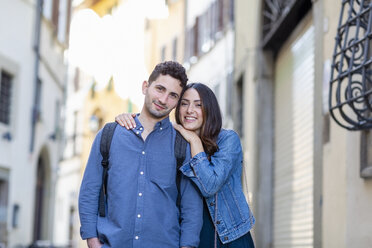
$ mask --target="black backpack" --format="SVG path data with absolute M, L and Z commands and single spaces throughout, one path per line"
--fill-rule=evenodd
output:
M 101 164 L 103 168 L 102 179 L 102 184 L 99 197 L 99 214 L 101 217 L 105 217 L 105 197 L 107 193 L 107 180 L 108 178 L 107 173 L 109 166 L 109 153 L 112 139 L 117 123 L 115 122 L 111 122 L 104 125 L 102 132 L 100 147 L 100 152 L 102 156 Z M 175 155 L 177 163 L 177 168 L 176 183 L 178 191 L 177 202 L 177 206 L 180 207 L 180 180 L 181 174 L 179 171 L 179 169 L 182 165 L 185 158 L 186 152 L 187 141 L 183 137 L 178 131 L 176 131 L 175 148 L 174 146 Z

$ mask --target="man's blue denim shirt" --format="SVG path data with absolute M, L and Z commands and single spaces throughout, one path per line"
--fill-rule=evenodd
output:
M 255 222 L 255 219 L 250 209 L 243 193 L 241 181 L 243 156 L 242 149 L 239 137 L 233 130 L 228 130 L 222 129 L 218 136 L 217 144 L 219 148 L 212 156 L 209 162 L 206 152 L 201 152 L 196 155 L 190 160 L 185 162 L 180 169 L 184 175 L 188 176 L 199 188 L 206 201 L 210 215 L 217 228 L 217 232 L 222 243 L 227 243 L 237 239 L 251 230 Z
M 79 198 L 79 210 L 81 225 L 81 237 L 85 239 L 93 237 L 97 237 L 104 243 L 103 247 L 112 247 L 119 248 L 123 247 L 134 248 L 146 247 L 157 248 L 176 248 L 182 246 L 198 247 L 199 241 L 199 236 L 202 225 L 202 198 L 196 186 L 188 179 L 182 175 L 180 186 L 181 198 L 181 207 L 177 207 L 176 203 L 178 192 L 176 184 L 176 162 L 174 151 L 175 131 L 168 118 L 157 123 L 144 142 L 141 136 L 143 127 L 136 116 L 136 128 L 128 130 L 118 125 L 115 131 L 110 150 L 110 166 L 108 171 L 106 217 L 99 217 L 98 212 L 98 201 L 100 189 L 102 182 L 102 172 L 100 148 L 101 130 L 97 135 L 93 144 L 82 182 Z M 188 151 L 186 159 L 191 159 Z

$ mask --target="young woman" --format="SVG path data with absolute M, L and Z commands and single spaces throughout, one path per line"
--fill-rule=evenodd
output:
M 240 139 L 234 131 L 222 129 L 222 118 L 217 100 L 212 90 L 205 85 L 200 83 L 187 84 L 181 95 L 181 99 L 177 105 L 175 118 L 177 122 L 174 126 L 190 144 L 190 148 L 192 157 L 190 161 L 185 161 L 180 169 L 183 174 L 188 177 L 197 185 L 205 199 L 204 206 L 203 227 L 200 236 L 200 248 L 226 247 L 233 248 L 253 248 L 254 244 L 250 232 L 255 221 L 242 191 L 241 178 L 243 157 Z M 129 128 L 133 127 L 131 114 L 123 114 L 116 117 L 116 121 L 123 126 Z

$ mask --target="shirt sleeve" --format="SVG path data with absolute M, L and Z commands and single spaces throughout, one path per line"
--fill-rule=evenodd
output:
M 199 243 L 199 237 L 203 222 L 203 206 L 202 197 L 199 191 L 192 181 L 180 173 L 181 178 L 180 187 L 181 194 L 180 215 L 181 222 L 180 225 L 181 229 L 180 236 L 180 247 L 184 246 L 187 247 L 198 247 Z
M 102 184 L 102 176 L 103 170 L 101 164 L 102 157 L 100 153 L 101 130 L 97 135 L 93 143 L 85 170 L 83 178 L 80 189 L 79 198 L 79 213 L 81 225 L 80 232 L 82 239 L 86 239 L 94 237 L 97 237 L 97 227 L 98 205 L 100 189 Z
M 209 161 L 205 152 L 201 152 L 193 157 L 189 161 L 184 163 L 180 169 L 183 174 L 191 179 L 198 187 L 204 197 L 210 197 L 217 193 L 226 182 L 234 170 L 239 166 L 241 166 L 242 160 L 242 150 L 239 137 L 233 130 L 228 130 L 219 138 L 218 143 L 219 150 L 211 156 L 211 161 Z

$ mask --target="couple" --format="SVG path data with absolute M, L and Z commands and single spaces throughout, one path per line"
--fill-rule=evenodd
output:
M 99 194 L 102 183 L 101 153 L 99 149 L 102 130 L 98 133 L 93 144 L 81 186 L 79 198 L 79 210 L 81 225 L 81 235 L 90 248 L 101 247 L 144 247 L 159 248 L 198 247 L 202 248 L 217 247 L 254 247 L 250 232 L 255 220 L 243 195 L 241 183 L 242 161 L 242 151 L 239 138 L 234 131 L 221 129 L 222 122 L 220 110 L 215 95 L 207 86 L 199 83 L 186 84 L 188 80 L 184 68 L 177 62 L 168 61 L 157 65 L 147 81 L 143 81 L 142 90 L 145 100 L 141 113 L 132 118 L 130 114 L 123 114 L 116 118 L 118 123 L 130 129 L 118 126 L 115 130 L 110 149 L 110 166 L 108 171 L 106 208 L 106 217 L 101 217 L 98 213 Z M 188 142 L 184 163 L 180 169 L 180 190 L 176 185 L 176 160 L 174 152 L 176 128 Z M 176 107 L 176 119 L 178 124 L 174 124 L 174 129 L 169 119 L 169 112 Z M 177 205 L 177 195 L 180 194 L 180 201 Z

